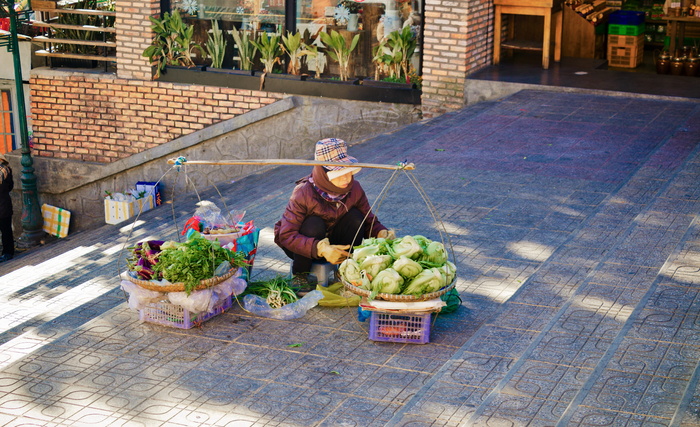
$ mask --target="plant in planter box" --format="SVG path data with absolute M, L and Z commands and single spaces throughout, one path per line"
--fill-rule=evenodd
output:
M 240 31 L 234 27 L 231 31 L 233 37 L 238 51 L 240 65 L 239 66 L 241 70 L 252 70 L 255 56 L 257 52 L 257 48 L 246 30 Z
M 155 34 L 151 45 L 144 50 L 142 56 L 147 57 L 152 63 L 156 65 L 156 78 L 158 78 L 167 65 L 191 67 L 195 65 L 191 58 L 191 54 L 194 48 L 203 52 L 203 49 L 193 41 L 194 25 L 185 25 L 179 13 L 176 9 L 172 14 L 165 12 L 162 21 L 153 17 L 148 17 L 152 23 L 151 28 Z
M 400 31 L 395 31 L 389 34 L 389 44 L 393 46 L 393 50 L 398 53 L 398 62 L 403 76 L 408 82 L 410 64 L 411 58 L 415 51 L 417 44 L 416 38 L 410 26 L 406 26 Z
M 409 82 L 410 61 L 418 43 L 409 26 L 401 30 L 390 33 L 388 37 L 380 42 L 374 49 L 374 54 L 373 61 L 375 64 L 375 80 L 379 80 L 380 74 L 388 74 L 390 78 L 396 81 L 402 81 Z
M 270 35 L 266 32 L 261 32 L 256 41 L 251 41 L 260 53 L 260 59 L 264 67 L 264 73 L 272 73 L 275 65 L 276 64 L 281 62 L 279 57 L 281 52 L 280 42 L 280 36 L 274 35 Z
M 224 37 L 223 31 L 219 28 L 218 21 L 212 19 L 212 28 L 207 41 L 206 46 L 208 53 L 212 60 L 211 66 L 214 68 L 222 68 L 227 43 Z
M 310 59 L 306 62 L 309 64 L 313 63 L 315 70 L 315 77 L 320 78 L 325 68 L 327 61 L 325 53 L 319 50 L 319 47 L 312 43 L 308 44 L 305 43 L 303 53 Z
M 351 55 L 358 43 L 360 35 L 356 34 L 348 44 L 343 36 L 333 29 L 330 34 L 325 32 L 320 33 L 321 40 L 329 50 L 328 55 L 339 63 L 340 73 L 340 80 L 344 81 L 347 80 L 349 71 L 349 66 Z
M 287 71 L 289 74 L 298 75 L 300 74 L 302 57 L 305 55 L 304 48 L 302 41 L 302 34 L 298 31 L 293 34 L 288 30 L 287 34 L 282 36 L 282 48 L 289 58 L 289 62 L 287 66 Z

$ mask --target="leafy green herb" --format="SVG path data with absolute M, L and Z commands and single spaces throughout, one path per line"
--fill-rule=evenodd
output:
M 282 276 L 278 276 L 270 280 L 253 282 L 250 282 L 243 294 L 243 295 L 250 294 L 257 295 L 265 299 L 271 308 L 280 308 L 283 306 L 297 301 L 298 297 L 292 288 L 290 287 L 286 278 Z
M 207 240 L 198 233 L 193 233 L 189 240 L 183 243 L 174 242 L 162 246 L 158 258 L 158 262 L 153 265 L 153 271 L 172 283 L 183 282 L 186 294 L 191 293 L 199 284 L 201 280 L 212 278 L 217 267 L 224 261 L 228 261 L 232 268 L 237 268 L 245 265 L 245 255 L 241 252 L 233 252 L 220 246 L 219 242 Z

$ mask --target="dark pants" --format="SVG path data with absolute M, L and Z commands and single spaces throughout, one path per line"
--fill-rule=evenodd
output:
M 14 239 L 12 227 L 12 216 L 4 218 L 0 218 L 0 233 L 3 235 L 1 240 L 3 249 L 2 250 L 2 255 L 14 255 L 15 250 L 14 245 Z
M 366 234 L 367 224 L 362 224 L 364 217 L 360 211 L 353 207 L 348 213 L 341 217 L 329 235 L 324 222 L 320 217 L 314 216 L 310 216 L 305 219 L 300 229 L 300 234 L 308 237 L 312 237 L 320 240 L 328 237 L 331 244 L 336 245 L 350 245 L 355 246 L 359 245 Z M 292 274 L 305 273 L 310 272 L 313 260 L 292 252 L 285 248 L 283 248 L 288 257 L 293 260 L 292 267 Z M 362 230 L 358 233 L 359 226 L 362 226 Z

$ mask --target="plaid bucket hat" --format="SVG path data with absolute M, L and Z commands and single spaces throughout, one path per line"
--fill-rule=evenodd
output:
M 336 138 L 327 138 L 316 142 L 314 159 L 317 161 L 342 162 L 351 164 L 359 162 L 357 159 L 347 154 L 347 145 L 344 140 Z M 334 179 L 347 173 L 358 173 L 362 168 L 355 167 L 333 166 L 323 166 L 327 170 L 329 179 Z

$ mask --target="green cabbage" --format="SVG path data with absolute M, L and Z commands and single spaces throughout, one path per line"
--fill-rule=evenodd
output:
M 418 242 L 411 236 L 403 236 L 405 237 L 394 239 L 390 249 L 390 254 L 396 259 L 400 258 L 402 255 L 412 259 L 416 259 L 421 256 L 422 250 Z
M 453 280 L 456 275 L 456 268 L 455 264 L 449 261 L 446 261 L 445 265 L 441 268 L 444 270 L 445 274 L 445 284 L 447 285 L 451 284 Z
M 380 246 L 376 245 L 371 245 L 367 246 L 361 246 L 355 247 L 353 252 L 352 257 L 358 264 L 362 263 L 362 262 L 366 257 L 374 255 L 378 255 L 380 250 Z
M 432 241 L 426 237 L 421 235 L 414 235 L 413 237 L 419 244 L 424 251 Z
M 414 277 L 420 273 L 423 269 L 420 264 L 413 260 L 405 256 L 401 256 L 393 263 L 392 268 L 398 272 L 403 278 L 409 279 Z
M 430 269 L 425 269 L 411 280 L 407 285 L 402 292 L 405 294 L 420 295 L 427 293 L 435 292 L 445 286 L 445 278 L 436 267 Z
M 397 294 L 401 291 L 404 281 L 400 274 L 392 268 L 388 268 L 379 272 L 375 278 L 371 281 L 372 293 L 380 293 Z
M 372 287 L 371 281 L 370 280 L 367 276 L 367 275 L 364 271 L 360 271 L 360 275 L 361 277 L 359 287 L 366 290 L 371 291 Z
M 444 265 L 447 260 L 448 256 L 444 246 L 441 242 L 436 242 L 434 241 L 429 243 L 423 254 L 420 259 L 420 260 L 425 262 L 432 267 L 439 267 Z
M 389 255 L 370 255 L 365 258 L 360 264 L 360 269 L 365 271 L 367 275 L 371 278 L 375 277 L 379 272 L 387 268 L 392 265 L 393 258 Z
M 350 283 L 360 282 L 361 278 L 360 271 L 361 270 L 359 265 L 354 259 L 348 258 L 339 265 L 338 270 L 340 276 Z

